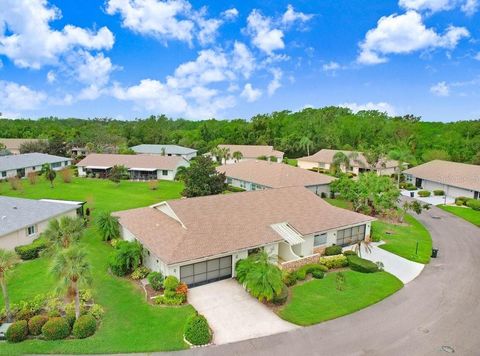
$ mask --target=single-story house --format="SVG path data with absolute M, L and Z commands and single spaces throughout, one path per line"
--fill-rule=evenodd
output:
M 218 145 L 218 149 L 228 149 L 229 154 L 230 158 L 227 160 L 226 164 L 232 164 L 238 162 L 233 156 L 235 152 L 240 152 L 242 155 L 242 159 L 239 161 L 248 160 L 255 160 L 260 157 L 264 157 L 270 161 L 278 162 L 282 162 L 284 154 L 284 152 L 274 150 L 273 146 L 263 145 L 241 145 L 222 144 Z M 216 156 L 211 156 L 215 159 L 219 160 Z
M 129 170 L 130 179 L 137 180 L 154 180 L 158 179 L 169 180 L 174 180 L 176 174 L 179 167 L 189 167 L 189 162 L 182 157 L 174 156 L 168 156 L 141 154 L 136 155 L 114 154 L 100 154 L 94 153 L 89 155 L 77 163 L 79 176 L 83 177 L 92 174 L 98 175 L 101 177 L 106 177 L 114 166 L 124 166 Z
M 75 146 L 70 149 L 71 156 L 74 158 L 76 158 L 85 157 L 88 153 L 88 151 L 86 147 L 79 147 Z
M 332 206 L 309 190 L 302 187 L 282 188 L 166 201 L 147 207 L 113 213 L 119 218 L 122 238 L 129 241 L 139 241 L 144 247 L 143 261 L 146 266 L 167 275 L 174 275 L 192 287 L 236 276 L 234 266 L 239 261 L 262 248 L 283 267 L 300 265 L 318 257 L 320 252 L 330 245 L 349 245 L 369 237 L 372 219 L 374 218 Z
M 190 148 L 177 145 L 163 144 L 141 144 L 130 148 L 137 154 L 151 154 L 167 156 L 178 156 L 182 157 L 187 160 L 191 160 L 193 158 L 197 156 L 197 150 Z
M 73 217 L 77 216 L 82 208 L 83 202 L 70 202 L 26 199 L 0 196 L 0 248 L 5 249 L 12 250 L 17 246 L 28 244 L 38 237 L 47 227 L 50 220 L 59 218 L 63 216 L 69 216 Z
M 15 154 L 20 154 L 20 146 L 25 143 L 27 143 L 39 141 L 45 141 L 47 140 L 37 139 L 29 139 L 9 138 L 0 138 L 0 143 L 4 145 L 5 145 L 6 149 L 7 150 L 12 154 L 17 155 Z
M 330 170 L 333 163 L 335 154 L 341 152 L 350 158 L 350 162 L 349 167 L 341 166 L 340 169 L 345 173 L 352 173 L 357 175 L 369 171 L 375 171 L 379 175 L 391 175 L 396 173 L 400 162 L 393 160 L 384 160 L 380 162 L 374 168 L 370 165 L 362 152 L 327 149 L 323 149 L 312 155 L 300 158 L 298 158 L 297 163 L 298 167 L 305 169 L 317 169 Z
M 439 160 L 434 160 L 424 164 L 405 170 L 404 173 L 407 181 L 422 189 L 430 191 L 437 190 L 443 190 L 447 196 L 454 197 L 463 196 L 476 199 L 480 199 L 480 166 L 462 163 Z
M 276 163 L 260 160 L 246 160 L 237 163 L 224 165 L 217 167 L 217 171 L 226 175 L 226 183 L 236 187 L 242 188 L 248 191 L 296 186 L 304 187 L 312 191 L 318 195 L 330 193 L 329 184 L 336 179 L 328 175 L 313 172 L 282 163 Z
M 0 179 L 6 179 L 17 176 L 20 178 L 24 177 L 31 172 L 39 172 L 44 164 L 49 164 L 53 170 L 59 170 L 71 165 L 71 159 L 69 158 L 41 153 L 27 153 L 23 154 L 2 156 L 0 158 Z

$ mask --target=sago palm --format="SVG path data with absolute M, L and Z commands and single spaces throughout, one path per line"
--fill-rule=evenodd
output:
M 118 238 L 120 235 L 119 221 L 118 223 L 119 218 L 112 216 L 110 212 L 106 211 L 103 211 L 98 214 L 96 221 L 97 227 L 104 241 L 108 241 L 112 239 Z
M 3 296 L 5 305 L 6 317 L 8 322 L 11 322 L 12 318 L 8 293 L 6 282 L 6 276 L 10 270 L 14 269 L 13 268 L 19 261 L 18 257 L 15 252 L 7 250 L 0 249 L 0 282 L 2 289 Z
M 87 285 L 91 284 L 90 266 L 88 262 L 86 253 L 81 249 L 77 247 L 71 247 L 71 248 L 58 252 L 54 259 L 51 270 L 52 274 L 60 281 L 59 288 L 61 290 L 66 290 L 73 292 L 75 304 L 75 316 L 77 320 L 80 315 L 80 309 L 79 286 L 83 285 Z

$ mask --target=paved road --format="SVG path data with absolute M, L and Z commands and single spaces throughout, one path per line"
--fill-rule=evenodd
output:
M 480 229 L 433 206 L 430 211 L 425 212 L 418 217 L 431 232 L 435 247 L 440 249 L 439 258 L 433 259 L 420 276 L 394 295 L 379 303 L 351 315 L 317 325 L 271 336 L 225 345 L 179 352 L 174 355 L 383 355 L 447 355 L 442 346 L 452 347 L 457 355 L 480 355 Z M 439 220 L 431 218 L 438 215 Z

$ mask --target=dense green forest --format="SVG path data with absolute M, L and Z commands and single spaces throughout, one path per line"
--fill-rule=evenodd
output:
M 108 119 L 60 119 L 52 117 L 35 120 L 0 120 L 0 138 L 46 138 L 60 140 L 71 145 L 83 145 L 90 143 L 98 147 L 108 145 L 114 147 L 125 147 L 143 143 L 173 143 L 195 148 L 203 153 L 220 143 L 243 144 L 265 144 L 274 145 L 276 149 L 284 151 L 288 157 L 295 158 L 326 148 L 362 150 L 377 149 L 387 153 L 393 150 L 399 150 L 409 152 L 415 164 L 437 158 L 480 164 L 480 120 L 447 123 L 435 122 L 424 122 L 414 116 L 391 117 L 376 111 L 363 111 L 355 114 L 350 109 L 335 107 L 326 107 L 319 109 L 307 109 L 297 112 L 284 111 L 258 115 L 250 119 L 189 121 L 181 119 L 174 120 L 162 115 L 128 121 Z

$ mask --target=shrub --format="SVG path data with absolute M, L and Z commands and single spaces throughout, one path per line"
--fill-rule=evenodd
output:
M 445 194 L 444 190 L 434 190 L 433 192 L 434 196 L 444 196 Z
M 179 284 L 179 279 L 174 276 L 171 275 L 166 277 L 163 283 L 165 290 L 174 291 L 175 291 Z
M 148 276 L 151 271 L 150 270 L 150 269 L 144 266 L 140 266 L 135 269 L 131 275 L 131 278 L 135 280 L 138 280 L 143 279 Z
M 461 196 L 456 198 L 455 199 L 455 204 L 459 206 L 466 205 L 466 203 L 470 198 L 465 197 Z
M 83 289 L 79 290 L 79 295 L 81 302 L 83 302 L 85 303 L 93 300 L 93 296 L 92 291 L 91 289 Z
M 122 240 L 118 242 L 116 248 L 111 257 L 109 263 L 110 268 L 113 274 L 120 276 L 124 276 L 131 272 L 135 269 L 141 264 L 142 252 L 142 246 L 137 242 L 130 242 Z
M 226 189 L 231 192 L 244 192 L 245 190 L 245 189 L 238 187 L 233 186 L 231 185 L 227 185 Z
M 316 270 L 312 272 L 312 277 L 316 279 L 323 279 L 324 277 L 324 272 L 323 272 L 319 270 Z
M 333 245 L 328 247 L 325 249 L 325 255 L 328 256 L 337 255 L 342 254 L 342 247 L 337 245 Z
M 188 319 L 184 329 L 184 333 L 185 339 L 189 342 L 194 345 L 203 345 L 207 344 L 211 341 L 212 337 L 211 331 L 209 327 L 208 323 L 205 317 L 201 315 L 193 315 Z
M 105 312 L 102 306 L 98 304 L 94 304 L 90 307 L 89 314 L 91 315 L 97 320 L 101 320 Z
M 378 271 L 378 267 L 375 263 L 365 259 L 358 257 L 360 256 L 356 256 L 350 255 L 352 256 L 348 256 L 348 262 L 352 270 L 364 273 L 373 273 Z
M 72 332 L 74 337 L 78 339 L 82 339 L 91 336 L 95 333 L 97 324 L 96 320 L 93 316 L 89 315 L 85 315 L 80 317 L 75 321 L 75 322 L 73 326 L 73 330 Z
M 38 238 L 31 243 L 27 245 L 23 245 L 15 247 L 15 252 L 19 255 L 22 260 L 29 260 L 38 258 L 40 253 L 42 250 L 46 249 L 47 245 L 47 242 L 42 238 Z
M 28 326 L 27 322 L 28 321 L 22 320 L 12 323 L 11 325 L 8 329 L 6 333 L 6 337 L 7 341 L 14 343 L 17 343 L 22 341 L 26 339 L 28 334 Z
M 325 266 L 329 269 L 333 269 L 338 268 L 347 267 L 349 263 L 348 262 L 347 257 L 342 254 L 333 256 L 326 257 L 322 257 L 319 259 L 319 263 Z
M 147 183 L 150 190 L 157 190 L 158 188 L 158 181 L 156 180 L 149 180 L 151 181 L 147 181 L 149 182 Z
M 183 297 L 180 295 L 175 295 L 174 297 L 170 298 L 169 298 L 164 295 L 157 297 L 154 300 L 155 303 L 158 304 L 168 305 L 172 306 L 176 306 L 180 305 L 184 303 Z
M 28 320 L 32 318 L 35 314 L 33 311 L 27 308 L 23 308 L 17 312 L 15 316 L 16 320 L 24 320 L 28 322 Z
M 417 192 L 418 196 L 423 197 L 428 197 L 432 194 L 431 193 L 430 191 L 422 190 Z
M 305 279 L 308 274 L 312 274 L 314 271 L 318 271 L 325 272 L 329 269 L 327 267 L 322 265 L 323 264 L 306 264 L 298 269 L 296 272 L 296 278 L 299 280 L 305 280 Z
M 49 320 L 43 325 L 42 329 L 42 333 L 47 340 L 57 340 L 64 339 L 70 335 L 70 326 L 68 322 L 65 318 L 58 317 L 54 317 Z
M 76 320 L 76 317 L 75 312 L 70 310 L 71 311 L 66 312 L 65 317 L 65 318 L 68 323 L 70 327 L 71 328 L 72 328 Z
M 466 205 L 474 210 L 479 211 L 480 211 L 480 200 L 473 199 L 469 199 L 466 203 Z
M 273 298 L 272 301 L 275 305 L 284 305 L 288 298 L 288 290 L 287 286 L 284 285 L 280 293 Z M 319 272 L 322 273 L 324 272 Z
M 353 255 L 357 255 L 357 253 L 355 251 L 351 250 L 347 250 L 343 252 L 343 255 L 346 256 Z
M 154 290 L 158 291 L 162 288 L 164 280 L 164 279 L 163 275 L 159 272 L 158 272 L 155 271 L 148 274 L 148 281 L 151 286 Z
M 44 315 L 39 315 L 32 317 L 28 322 L 28 329 L 30 334 L 35 336 L 41 334 L 43 325 L 48 321 L 48 317 Z
M 64 183 L 71 183 L 73 178 L 73 173 L 71 169 L 69 168 L 64 168 L 62 169 L 61 169 L 59 173 L 60 173 L 61 178 Z
M 410 183 L 408 183 L 405 185 L 405 189 L 411 191 L 413 191 L 417 189 L 417 188 L 414 184 Z
M 8 178 L 8 180 L 10 184 L 11 189 L 16 191 L 18 190 L 22 190 L 23 188 L 21 181 L 16 175 L 15 177 Z
M 297 280 L 297 276 L 296 272 L 283 271 L 282 277 L 283 283 L 289 287 L 290 287 L 296 284 Z
M 37 172 L 30 172 L 27 174 L 27 178 L 29 182 L 31 185 L 35 185 L 38 181 L 38 177 L 39 179 Z
M 184 303 L 187 299 L 188 287 L 186 283 L 180 282 L 176 289 L 176 295 L 182 298 Z

